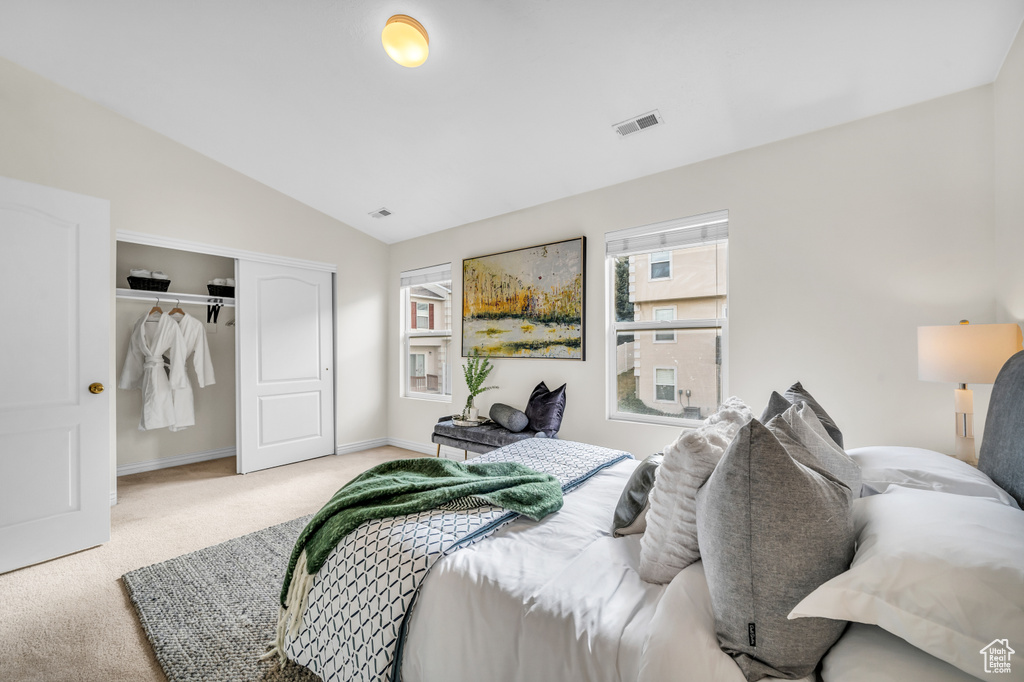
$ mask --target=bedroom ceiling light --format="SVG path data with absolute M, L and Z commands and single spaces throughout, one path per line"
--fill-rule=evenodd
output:
M 429 39 L 425 28 L 415 19 L 406 15 L 394 15 L 388 19 L 382 33 L 382 43 L 385 50 L 391 59 L 400 65 L 411 68 L 418 67 L 426 61 L 429 51 Z
M 955 394 L 956 429 L 955 456 L 973 465 L 977 462 L 973 429 L 973 392 L 966 387 L 968 383 L 992 384 L 1000 369 L 1011 356 L 1022 349 L 1022 332 L 1018 324 L 990 324 L 970 325 L 967 320 L 962 320 L 959 325 L 932 326 L 918 327 L 919 380 L 960 384 Z

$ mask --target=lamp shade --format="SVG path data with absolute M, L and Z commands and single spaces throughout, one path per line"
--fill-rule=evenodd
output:
M 411 68 L 417 67 L 426 61 L 429 53 L 429 39 L 425 28 L 415 19 L 406 15 L 395 15 L 388 19 L 382 33 L 382 43 L 385 50 L 392 60 L 403 66 Z
M 1022 349 L 1022 330 L 1017 324 L 960 324 L 952 325 L 918 327 L 918 359 L 920 380 L 949 383 L 978 384 L 993 384 L 1001 367 L 1013 354 Z

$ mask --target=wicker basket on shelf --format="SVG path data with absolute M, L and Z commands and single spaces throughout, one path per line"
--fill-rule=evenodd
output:
M 127 278 L 130 289 L 139 290 L 164 292 L 168 291 L 171 282 L 169 279 L 149 278 L 128 276 Z
M 235 288 L 232 286 L 208 284 L 207 286 L 210 295 L 213 296 L 227 298 L 233 298 Z

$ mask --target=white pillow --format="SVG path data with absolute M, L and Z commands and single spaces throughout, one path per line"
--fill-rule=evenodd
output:
M 639 575 L 647 582 L 666 583 L 672 580 L 678 572 L 699 558 L 696 522 L 696 492 L 705 483 L 740 428 L 754 416 L 750 408 L 737 398 L 732 397 L 725 402 L 716 413 L 707 418 L 702 426 L 694 430 L 686 430 L 671 444 L 664 448 L 664 458 L 658 470 L 650 496 L 646 530 L 641 540 Z
M 788 617 L 820 617 L 878 625 L 928 653 L 978 677 L 984 677 L 982 649 L 997 639 L 1008 639 L 1011 645 L 1024 642 L 1024 513 L 991 499 L 912 489 L 893 486 L 885 493 L 855 500 L 853 514 L 859 545 L 850 569 L 822 585 L 801 601 Z
M 851 623 L 847 630 L 822 660 L 821 677 L 824 682 L 914 682 L 920 680 L 931 682 L 973 682 L 976 678 L 943 661 L 928 654 L 897 637 L 876 626 L 857 623 Z
M 926 490 L 933 490 L 962 495 L 992 498 L 1015 508 L 1019 508 L 1015 500 L 1010 496 L 984 473 L 964 462 L 938 452 L 919 448 L 890 446 L 876 446 L 848 450 L 847 454 L 860 465 L 862 480 L 862 495 L 866 496 L 885 492 L 890 485 Z

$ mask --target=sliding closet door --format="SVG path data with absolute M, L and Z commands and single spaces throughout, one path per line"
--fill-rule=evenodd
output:
M 109 201 L 0 177 L 0 362 L 0 567 L 0 573 L 101 544 L 109 539 L 111 476 L 109 397 L 113 390 L 109 359 L 110 281 Z
M 239 260 L 236 299 L 239 370 L 239 424 L 237 465 L 241 474 L 334 453 L 333 276 L 330 272 Z

